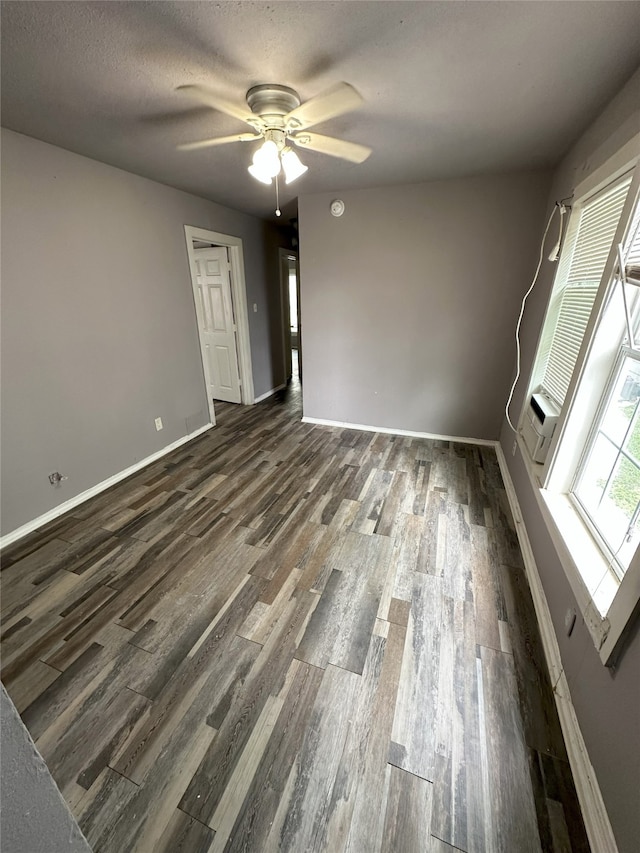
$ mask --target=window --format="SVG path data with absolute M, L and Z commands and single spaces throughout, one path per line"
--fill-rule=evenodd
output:
M 637 140 L 625 151 L 626 165 L 612 168 L 606 180 L 601 169 L 590 187 L 577 188 L 534 366 L 527 403 L 532 392 L 540 392 L 554 402 L 561 413 L 545 464 L 528 463 L 542 509 L 553 537 L 558 536 L 558 553 L 603 661 L 609 663 L 626 624 L 638 602 L 640 580 L 640 274 L 636 273 L 637 283 L 622 284 L 620 271 L 640 262 L 640 176 L 635 168 L 638 148 Z
M 611 567 L 621 580 L 640 541 L 640 528 L 638 521 L 640 510 L 640 422 L 638 405 L 640 401 L 640 354 L 624 354 L 607 397 L 606 406 L 594 432 L 594 437 L 578 476 L 574 494 L 595 529 L 611 558 Z
M 631 179 L 629 175 L 586 202 L 571 218 L 557 273 L 555 286 L 541 347 L 542 356 L 539 360 L 540 386 L 561 408 L 564 403 L 569 385 L 618 224 Z
M 611 568 L 621 580 L 640 541 L 640 346 L 637 342 L 640 316 L 637 286 L 626 283 L 620 273 L 619 263 L 614 285 L 619 291 L 624 311 L 625 326 L 621 339 L 618 343 L 613 371 L 604 391 L 603 397 L 583 461 L 578 470 L 572 492 L 596 533 L 610 561 Z M 623 269 L 632 265 L 635 257 L 640 255 L 640 229 L 638 222 L 634 222 L 626 249 L 620 248 Z

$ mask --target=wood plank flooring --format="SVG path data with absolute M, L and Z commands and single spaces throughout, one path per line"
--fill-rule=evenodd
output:
M 247 853 L 323 851 L 330 853 L 498 853 L 585 853 L 589 850 L 554 704 L 520 552 L 493 448 L 360 432 L 300 423 L 300 388 L 295 381 L 287 393 L 253 407 L 217 405 L 217 427 L 10 548 L 2 557 L 2 679 L 95 853 Z

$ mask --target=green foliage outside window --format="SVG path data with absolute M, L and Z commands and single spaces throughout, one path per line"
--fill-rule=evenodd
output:
M 610 496 L 617 506 L 630 518 L 633 514 L 640 499 L 640 470 L 623 456 L 610 488 Z M 635 423 L 627 444 L 626 449 L 631 455 L 640 461 L 640 417 Z M 628 404 L 622 408 L 625 416 L 631 417 L 635 409 L 635 404 Z

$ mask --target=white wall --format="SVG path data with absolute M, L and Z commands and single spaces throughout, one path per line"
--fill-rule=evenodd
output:
M 304 366 L 304 415 L 317 418 L 422 432 L 496 440 L 515 357 L 513 334 L 519 303 L 535 267 L 535 246 L 549 186 L 547 173 L 528 173 L 465 179 L 337 193 L 302 196 L 299 203 L 301 300 Z M 338 196 L 345 202 L 345 213 L 337 219 L 330 214 L 330 201 Z
M 185 223 L 243 238 L 255 395 L 261 395 L 282 382 L 282 359 L 272 343 L 275 306 L 279 304 L 276 238 L 262 221 L 16 133 L 2 130 L 2 533 L 8 533 L 205 424 L 208 416 L 184 233 Z M 70 478 L 55 490 L 48 482 L 48 473 L 59 471 Z M 157 433 L 153 421 L 162 416 L 164 429 Z M 272 273 L 266 271 L 272 254 Z
M 621 853 L 636 853 L 640 836 L 640 813 L 638 795 L 640 787 L 640 620 L 637 613 L 628 635 L 625 649 L 615 671 L 603 667 L 584 622 L 580 618 L 570 638 L 565 635 L 564 619 L 567 608 L 577 606 L 559 558 L 542 517 L 520 453 L 510 455 L 514 435 L 504 424 L 501 439 L 549 606 L 573 703 Z M 600 166 L 640 130 L 640 70 L 572 148 L 555 173 L 548 205 L 549 212 L 555 200 L 570 196 L 574 187 Z M 523 327 L 523 379 L 515 396 L 512 414 L 516 419 L 521 407 L 555 272 L 555 265 L 545 264 L 537 287 L 527 307 Z

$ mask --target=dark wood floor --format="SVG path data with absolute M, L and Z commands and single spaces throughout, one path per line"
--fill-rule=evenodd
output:
M 2 679 L 96 853 L 240 851 L 447 853 L 454 851 L 588 851 L 520 554 L 494 451 L 489 448 L 301 424 L 298 385 L 287 394 L 250 408 L 220 404 L 218 427 L 12 547 L 4 556 L 2 578 Z

